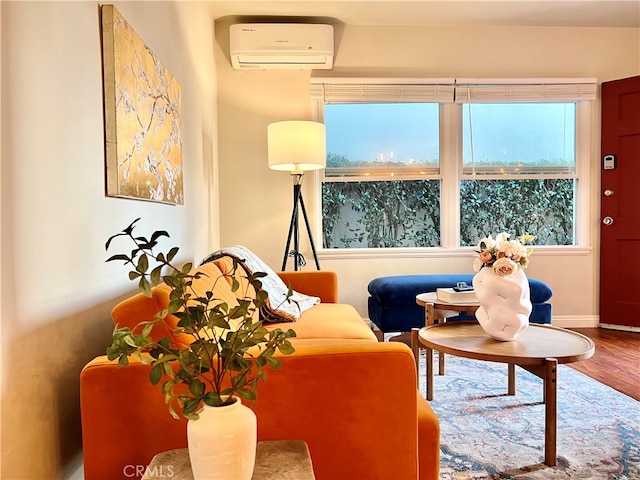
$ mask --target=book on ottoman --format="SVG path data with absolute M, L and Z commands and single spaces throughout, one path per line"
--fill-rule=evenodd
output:
M 443 302 L 455 304 L 460 303 L 477 303 L 478 301 L 474 290 L 456 291 L 452 288 L 436 288 L 436 295 L 438 300 Z

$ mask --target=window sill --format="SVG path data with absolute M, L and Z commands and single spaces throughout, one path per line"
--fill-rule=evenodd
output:
M 383 248 L 375 249 L 371 248 L 335 249 L 320 249 L 317 253 L 319 259 L 333 260 L 338 259 L 409 258 L 454 258 L 473 257 L 477 254 L 472 247 L 463 247 L 448 249 L 437 247 L 431 248 Z M 535 256 L 584 256 L 589 255 L 593 252 L 593 247 L 575 246 L 534 246 L 534 252 Z

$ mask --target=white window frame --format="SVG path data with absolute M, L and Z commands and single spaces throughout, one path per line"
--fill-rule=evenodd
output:
M 315 121 L 324 122 L 324 103 L 363 103 L 415 101 L 440 103 L 440 174 L 428 179 L 441 179 L 441 247 L 361 248 L 324 248 L 321 241 L 318 250 L 319 258 L 334 259 L 358 258 L 455 257 L 476 255 L 471 247 L 460 247 L 460 221 L 446 221 L 460 218 L 460 180 L 470 178 L 463 175 L 462 158 L 462 105 L 469 100 L 488 103 L 528 102 L 576 102 L 576 133 L 575 158 L 577 182 L 575 230 L 576 244 L 563 246 L 536 246 L 536 254 L 555 255 L 587 255 L 592 251 L 589 232 L 589 221 L 591 217 L 590 190 L 590 166 L 592 132 L 591 109 L 596 96 L 596 78 L 532 79 L 475 79 L 339 78 L 311 77 L 311 97 Z M 316 212 L 316 239 L 322 239 L 322 205 L 321 196 L 323 173 L 316 172 L 313 184 L 319 207 Z M 508 175 L 499 179 L 517 178 L 524 179 L 524 175 Z M 488 180 L 494 176 L 483 175 L 481 179 Z

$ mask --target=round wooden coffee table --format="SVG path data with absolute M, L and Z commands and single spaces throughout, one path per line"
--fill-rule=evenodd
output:
M 515 364 L 543 379 L 543 395 L 545 406 L 545 464 L 552 466 L 556 465 L 556 432 L 557 364 L 574 362 L 590 358 L 595 353 L 595 345 L 588 337 L 572 331 L 547 325 L 530 324 L 526 331 L 512 341 L 498 341 L 486 334 L 479 324 L 466 322 L 436 324 L 412 331 L 412 348 L 417 361 L 418 347 L 426 348 L 426 385 L 427 400 L 433 400 L 433 350 L 471 359 L 509 364 L 509 394 L 515 395 Z

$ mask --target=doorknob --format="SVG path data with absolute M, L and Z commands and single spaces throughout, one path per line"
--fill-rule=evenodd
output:
M 613 195 L 615 191 L 608 189 L 604 191 L 604 195 L 608 197 Z
M 608 226 L 613 224 L 614 223 L 614 219 L 612 217 L 608 216 L 606 216 L 602 221 L 603 224 Z

